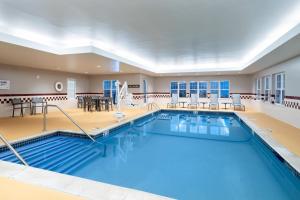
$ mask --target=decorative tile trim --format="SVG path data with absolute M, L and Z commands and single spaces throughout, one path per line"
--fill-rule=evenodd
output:
M 28 94 L 0 94 L 0 97 L 12 97 L 27 96 L 48 96 L 63 95 L 67 95 L 67 93 L 30 93 Z
M 15 98 L 21 98 L 22 101 L 26 103 L 30 103 L 32 98 L 33 97 L 23 96 L 15 96 L 12 98 L 7 97 L 1 98 L 0 99 L 0 104 L 10 104 L 12 99 Z M 48 102 L 55 101 L 66 101 L 68 99 L 66 95 L 61 95 L 59 96 L 40 96 L 44 99 L 43 100 Z M 38 96 L 33 96 L 36 97 Z
M 285 98 L 284 102 L 284 106 L 290 108 L 300 110 L 300 102 L 299 100 L 289 99 Z

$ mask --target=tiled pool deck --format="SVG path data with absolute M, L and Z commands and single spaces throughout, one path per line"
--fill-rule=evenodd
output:
M 21 165 L 0 161 L 0 177 L 8 180 L 11 179 L 22 182 L 53 189 L 69 195 L 74 195 L 74 199 L 78 198 L 89 199 L 166 199 L 168 198 L 140 191 L 88 180 L 76 177 L 30 167 L 26 167 Z M 300 130 L 296 128 L 263 114 L 249 111 L 245 112 L 234 112 L 273 149 L 297 171 L 300 172 L 300 145 L 296 145 L 300 143 Z M 113 116 L 113 112 L 99 112 L 87 113 L 80 110 L 69 110 L 68 112 L 84 129 L 89 131 L 90 134 L 94 135 L 118 126 L 150 113 L 143 107 L 138 109 L 129 109 L 125 110 L 127 117 L 124 121 L 117 123 Z M 14 118 L 6 118 L 0 119 L 0 131 L 11 141 L 29 138 L 43 134 L 49 134 L 49 132 L 41 133 L 42 115 L 30 116 Z M 58 113 L 49 113 L 49 130 L 53 131 L 58 130 L 67 129 L 73 132 L 78 131 Z M 68 125 L 64 126 L 64 123 L 69 123 Z M 37 124 L 37 126 L 32 126 L 32 124 Z

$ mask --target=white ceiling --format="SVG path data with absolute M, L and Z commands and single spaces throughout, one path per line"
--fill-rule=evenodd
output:
M 33 0 L 0 0 L 0 41 L 11 43 L 47 52 L 49 57 L 47 67 L 56 67 L 55 54 L 62 59 L 79 58 L 72 63 L 68 63 L 67 71 L 87 72 L 83 66 L 96 66 L 101 63 L 109 68 L 111 60 L 117 60 L 128 65 L 132 66 L 154 73 L 180 73 L 246 70 L 265 56 L 300 32 L 300 0 L 193 0 L 131 0 L 127 1 L 113 0 L 45 0 L 41 1 Z M 80 58 L 80 54 L 86 55 L 84 59 Z M 89 61 L 91 55 L 93 61 Z

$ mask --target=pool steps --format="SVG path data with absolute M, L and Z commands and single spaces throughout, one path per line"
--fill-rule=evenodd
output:
M 63 173 L 70 173 L 85 163 L 90 161 L 94 158 L 103 155 L 103 147 L 95 149 L 95 145 L 97 145 L 85 140 L 83 141 L 76 138 L 70 140 L 70 137 L 62 136 L 51 138 L 34 143 L 29 146 L 25 146 L 17 148 L 18 151 L 28 163 L 31 166 L 58 172 Z M 20 162 L 11 152 L 7 151 L 7 152 L 1 154 L 0 159 L 3 160 L 21 164 Z

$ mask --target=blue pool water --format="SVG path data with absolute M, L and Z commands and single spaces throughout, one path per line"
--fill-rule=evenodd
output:
M 251 200 L 255 199 L 288 200 L 300 200 L 300 179 L 287 166 L 280 157 L 276 156 L 255 134 L 233 114 L 209 113 L 201 113 L 195 114 L 191 112 L 163 111 L 136 121 L 132 124 L 124 126 L 112 131 L 109 136 L 97 138 L 97 143 L 93 143 L 86 139 L 60 135 L 54 136 L 17 148 L 20 153 L 30 165 L 36 167 L 126 187 L 132 188 L 162 195 L 178 199 L 196 199 Z M 19 162 L 9 151 L 0 152 L 0 159 L 15 162 Z

